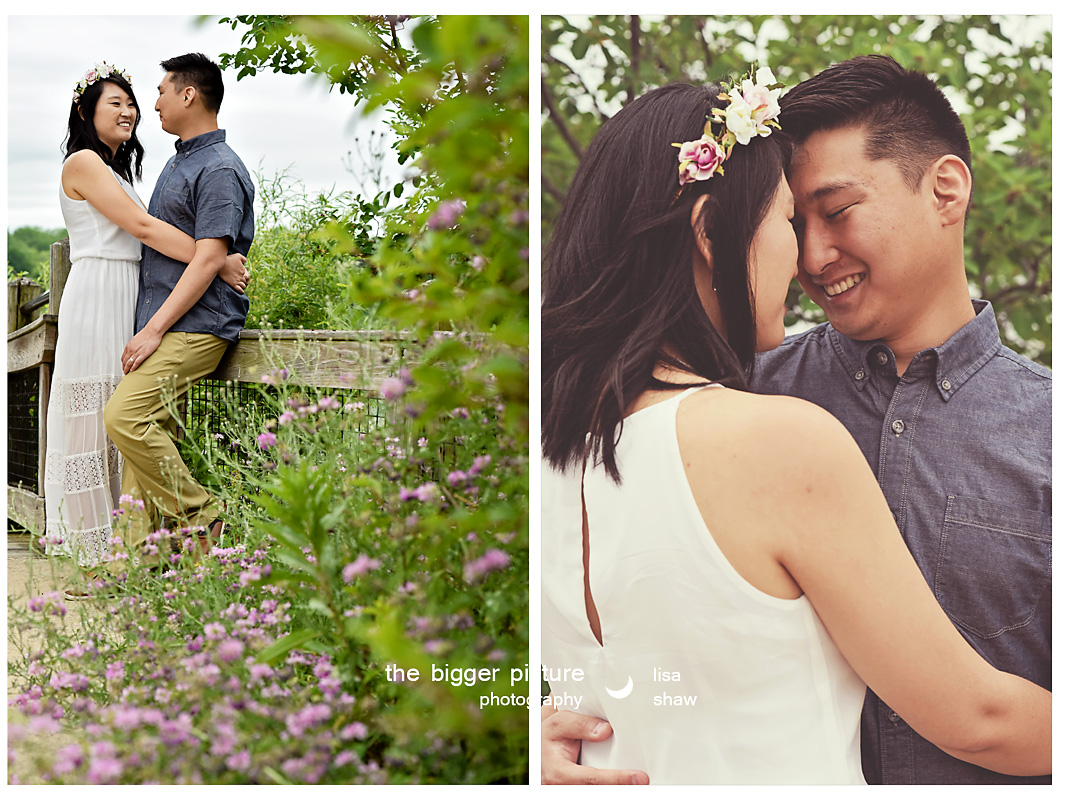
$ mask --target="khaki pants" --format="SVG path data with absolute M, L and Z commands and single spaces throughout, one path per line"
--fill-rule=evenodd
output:
M 219 516 L 220 504 L 194 478 L 180 456 L 173 438 L 177 425 L 167 406 L 174 407 L 194 383 L 214 371 L 229 343 L 210 334 L 167 332 L 157 350 L 134 371 L 124 376 L 104 410 L 106 431 L 124 458 L 122 492 L 145 501 L 144 512 L 128 511 L 130 524 L 124 537 L 129 552 L 135 552 L 151 532 L 159 528 L 164 519 L 191 526 L 208 525 Z

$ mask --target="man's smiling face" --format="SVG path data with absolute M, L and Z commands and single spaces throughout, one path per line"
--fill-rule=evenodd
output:
M 938 251 L 936 197 L 926 188 L 930 177 L 925 175 L 917 191 L 907 184 L 897 165 L 888 159 L 870 160 L 864 152 L 866 134 L 861 126 L 815 132 L 798 149 L 790 166 L 789 182 L 795 198 L 795 225 L 799 249 L 799 280 L 805 291 L 822 308 L 835 328 L 855 340 L 901 338 L 936 310 L 936 301 L 950 271 L 944 268 L 944 254 Z

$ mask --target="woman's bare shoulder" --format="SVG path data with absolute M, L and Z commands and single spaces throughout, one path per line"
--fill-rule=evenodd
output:
M 107 168 L 101 156 L 94 151 L 87 149 L 82 149 L 72 154 L 66 158 L 63 164 L 63 173 L 77 172 L 96 171 Z
M 831 466 L 841 463 L 854 463 L 856 456 L 863 457 L 851 436 L 834 416 L 814 403 L 789 396 L 766 395 L 721 388 L 696 392 L 681 403 L 678 416 L 678 434 L 681 442 L 725 453 L 731 453 L 738 466 L 748 462 L 762 470 L 797 469 L 797 464 Z

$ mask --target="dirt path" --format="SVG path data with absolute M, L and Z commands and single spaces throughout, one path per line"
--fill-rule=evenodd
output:
M 30 536 L 9 533 L 7 537 L 7 591 L 17 604 L 25 605 L 29 598 L 53 590 L 62 590 L 72 585 L 74 576 L 77 571 L 72 561 L 62 560 L 55 567 L 51 566 L 49 560 L 33 553 L 30 547 Z M 67 734 L 61 732 L 57 734 L 27 736 L 16 749 L 16 759 L 9 767 L 9 774 L 14 773 L 25 783 L 37 782 L 28 762 L 27 753 L 45 750 L 56 750 L 74 740 Z M 7 650 L 8 663 L 21 657 L 9 631 Z M 8 682 L 8 695 L 12 694 L 14 682 L 9 673 Z

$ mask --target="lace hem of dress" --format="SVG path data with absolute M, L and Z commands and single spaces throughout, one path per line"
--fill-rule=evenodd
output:
M 94 566 L 105 560 L 113 551 L 112 539 L 114 534 L 110 524 L 90 529 L 71 530 L 59 522 L 47 522 L 44 542 L 45 552 L 50 555 L 58 555 L 75 557 L 80 566 Z
M 120 375 L 105 375 L 93 377 L 82 377 L 72 380 L 59 380 L 54 382 L 52 388 L 53 393 L 58 395 L 63 415 L 65 419 L 100 413 L 124 376 Z

